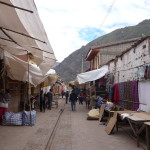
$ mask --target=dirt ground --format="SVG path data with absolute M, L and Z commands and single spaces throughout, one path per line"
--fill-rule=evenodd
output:
M 105 131 L 105 125 L 100 125 L 98 120 L 94 121 L 90 121 L 86 119 L 87 115 L 88 109 L 86 109 L 85 104 L 81 105 L 77 104 L 77 110 L 71 112 L 70 103 L 65 105 L 65 108 L 55 131 L 53 130 L 60 112 L 60 110 L 64 108 L 65 99 L 59 99 L 59 108 L 52 108 L 52 110 L 46 110 L 46 112 L 37 112 L 37 118 L 36 125 L 31 127 L 32 126 L 0 126 L 0 150 L 48 150 L 48 149 L 53 150 L 111 150 L 139 150 L 144 149 L 136 147 L 136 141 L 127 134 L 127 130 L 119 129 L 119 132 L 111 135 L 107 135 Z M 50 144 L 47 149 L 46 148 L 49 140 L 52 133 L 54 133 Z

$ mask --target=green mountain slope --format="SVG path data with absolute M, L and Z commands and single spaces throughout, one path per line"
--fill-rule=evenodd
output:
M 90 42 L 85 46 L 82 46 L 82 47 L 71 54 L 66 58 L 58 65 L 54 68 L 61 78 L 63 80 L 67 82 L 70 81 L 75 80 L 78 73 L 81 73 L 81 70 L 82 54 L 85 59 L 86 54 L 87 54 L 89 49 L 93 46 L 95 46 L 112 42 L 116 42 L 120 41 L 134 38 L 141 37 L 142 34 L 146 35 L 150 35 L 150 18 L 149 20 L 145 20 L 141 22 L 137 25 L 135 26 L 131 26 L 123 28 L 118 29 L 110 33 L 100 37 Z M 83 65 L 84 71 L 88 69 L 89 69 L 89 62 L 84 61 Z

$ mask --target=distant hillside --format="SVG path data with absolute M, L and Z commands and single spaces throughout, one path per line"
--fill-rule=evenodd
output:
M 60 62 L 55 62 L 55 63 L 52 68 L 56 68 L 55 67 L 60 64 Z
M 66 58 L 58 65 L 54 68 L 61 78 L 65 81 L 71 81 L 76 79 L 76 75 L 81 72 L 81 68 L 82 54 L 85 59 L 86 54 L 87 54 L 89 49 L 93 46 L 95 46 L 112 42 L 116 42 L 120 41 L 134 38 L 141 37 L 142 34 L 146 35 L 150 35 L 150 18 L 149 20 L 145 20 L 141 22 L 137 25 L 135 26 L 131 26 L 123 28 L 118 29 L 110 33 L 100 37 L 90 42 L 85 46 L 82 46 L 82 47 L 71 54 Z M 86 62 L 84 59 L 84 71 L 88 69 L 89 67 L 89 62 Z

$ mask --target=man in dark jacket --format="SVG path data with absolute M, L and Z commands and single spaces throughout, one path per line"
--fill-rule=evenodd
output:
M 53 97 L 52 89 L 51 88 L 47 94 L 48 100 L 48 109 L 50 109 L 51 111 Z
M 70 95 L 70 99 L 72 111 L 74 110 L 75 111 L 76 110 L 76 106 L 77 96 L 74 91 L 74 89 Z
M 45 103 L 43 90 L 41 88 L 40 95 L 40 109 L 41 113 L 43 110 L 45 113 Z
M 69 91 L 67 91 L 65 92 L 66 100 L 66 105 L 68 103 Z

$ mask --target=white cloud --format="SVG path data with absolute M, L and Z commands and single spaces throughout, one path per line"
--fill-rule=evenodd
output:
M 110 32 L 118 28 L 123 27 L 127 25 L 134 25 L 145 19 L 149 19 L 150 13 L 149 9 L 150 5 L 149 0 L 126 0 L 124 1 L 120 0 L 116 0 L 114 4 L 110 13 L 106 19 L 102 27 L 100 26 L 105 16 L 108 9 L 112 3 L 113 0 L 56 0 L 35 0 L 41 19 L 44 25 L 51 44 L 54 51 L 57 59 L 61 61 L 70 54 L 74 51 L 78 49 L 83 45 L 87 44 L 89 42 L 86 38 L 86 41 L 83 36 L 81 37 L 79 33 L 82 29 L 89 28 L 95 28 L 103 30 L 106 33 Z

